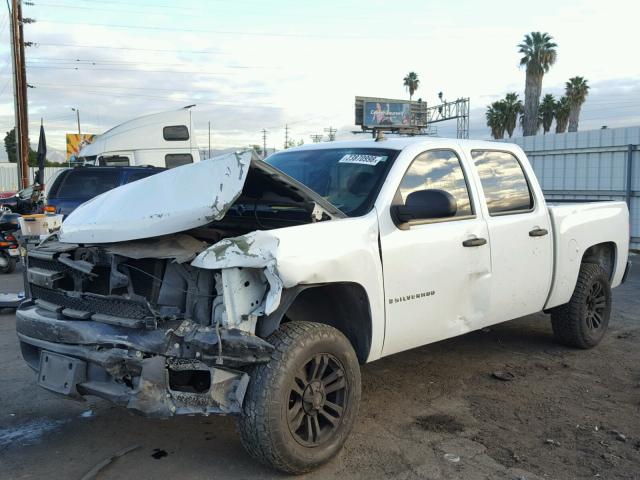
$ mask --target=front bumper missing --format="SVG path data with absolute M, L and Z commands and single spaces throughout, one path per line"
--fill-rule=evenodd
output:
M 164 417 L 180 414 L 236 414 L 240 412 L 249 377 L 240 369 L 244 366 L 268 361 L 273 348 L 268 342 L 245 332 L 221 329 L 218 337 L 214 328 L 201 326 L 187 320 L 166 323 L 165 328 L 149 329 L 135 329 L 88 320 L 71 319 L 40 308 L 31 300 L 22 304 L 17 312 L 17 331 L 24 359 L 38 374 L 38 383 L 49 390 L 78 399 L 92 394 L 147 416 Z

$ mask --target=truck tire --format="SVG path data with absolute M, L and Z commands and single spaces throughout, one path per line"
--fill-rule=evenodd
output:
M 611 309 L 611 291 L 608 273 L 597 264 L 583 263 L 580 269 L 576 287 L 569 302 L 553 310 L 551 316 L 552 326 L 555 338 L 564 345 L 585 349 L 595 347 L 602 339 L 608 326 Z
M 238 422 L 241 441 L 248 453 L 259 461 L 276 469 L 290 474 L 300 474 L 309 471 L 333 458 L 341 449 L 354 424 L 359 406 L 361 382 L 359 366 L 356 355 L 350 343 L 342 333 L 333 327 L 319 323 L 293 321 L 284 324 L 267 339 L 275 348 L 270 362 L 253 367 L 249 373 L 251 379 L 244 399 L 243 412 Z

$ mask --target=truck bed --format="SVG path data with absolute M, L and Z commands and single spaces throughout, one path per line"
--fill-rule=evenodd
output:
M 588 247 L 599 244 L 614 244 L 615 254 L 611 267 L 611 286 L 616 287 L 621 283 L 626 265 L 629 245 L 628 225 L 629 215 L 626 203 L 618 201 L 580 201 L 572 200 L 567 202 L 561 201 L 549 201 L 547 204 L 552 224 L 554 248 L 554 260 L 552 286 L 545 308 L 548 309 L 565 303 L 570 299 L 575 286 L 582 259 Z

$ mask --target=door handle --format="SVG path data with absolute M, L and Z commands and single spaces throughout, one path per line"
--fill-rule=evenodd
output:
M 469 239 L 462 242 L 463 247 L 475 247 L 485 245 L 487 242 L 487 240 L 483 238 L 472 238 L 474 239 Z
M 532 237 L 539 237 L 544 236 L 548 234 L 548 230 L 540 228 L 535 228 L 529 232 L 529 236 Z

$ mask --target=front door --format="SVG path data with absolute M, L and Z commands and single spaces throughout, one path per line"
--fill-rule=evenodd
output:
M 379 212 L 380 231 L 385 293 L 386 325 L 383 356 L 478 329 L 486 319 L 490 281 L 490 248 L 487 226 L 476 207 L 478 200 L 468 188 L 469 183 L 458 154 L 453 149 L 427 150 L 416 157 L 404 175 L 394 199 L 394 204 L 403 204 L 409 194 L 415 191 L 429 189 L 445 190 L 456 199 L 457 209 L 455 216 L 442 219 L 423 219 L 402 224 L 395 223 L 389 211 Z

